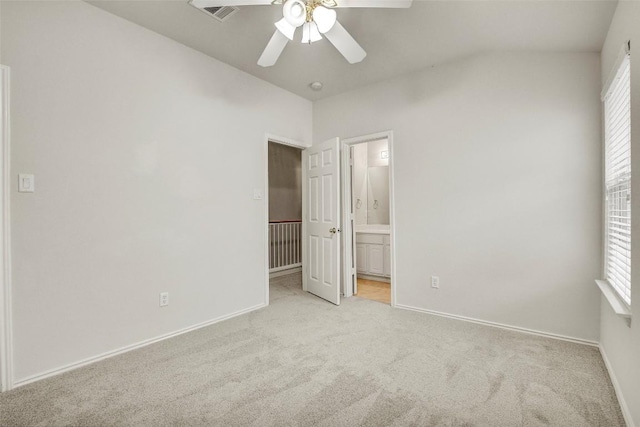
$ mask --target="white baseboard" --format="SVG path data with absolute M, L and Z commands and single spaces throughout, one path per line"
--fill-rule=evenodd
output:
M 627 427 L 635 427 L 634 421 L 633 421 L 630 410 L 625 400 L 620 386 L 616 376 L 608 359 L 602 345 L 599 345 L 599 350 L 610 378 L 616 395 Z
M 364 274 L 358 273 L 356 278 L 362 279 L 376 281 L 387 283 L 391 283 L 391 279 L 389 277 L 372 275 L 368 274 Z
M 18 387 L 85 366 L 93 363 L 143 347 L 180 335 L 226 320 L 260 309 L 268 305 L 262 303 L 261 304 L 210 320 L 166 334 L 152 338 L 114 350 L 91 357 L 57 368 L 19 380 L 12 384 L 12 388 Z
M 395 304 L 396 309 L 397 308 L 425 313 L 438 316 L 474 323 L 519 332 L 536 335 L 549 338 L 576 343 L 581 344 L 598 347 L 599 343 L 595 341 L 588 340 L 535 330 L 478 319 L 441 312 L 420 308 L 399 304 Z
M 294 267 L 295 268 L 274 272 L 270 272 L 268 277 L 273 278 L 302 272 L 302 267 Z

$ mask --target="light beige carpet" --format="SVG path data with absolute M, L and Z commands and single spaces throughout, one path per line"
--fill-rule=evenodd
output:
M 538 426 L 620 426 L 624 424 L 608 375 L 596 348 L 401 310 L 356 297 L 345 300 L 339 308 L 301 291 L 299 275 L 277 278 L 271 286 L 271 305 L 267 308 L 39 382 L 0 395 L 0 426 L 166 426 L 357 426 Z

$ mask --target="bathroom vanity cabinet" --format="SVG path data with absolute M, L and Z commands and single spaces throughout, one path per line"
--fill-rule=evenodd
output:
M 389 278 L 391 275 L 391 259 L 390 234 L 370 233 L 362 233 L 356 232 L 356 262 L 357 272 L 364 275 L 384 277 Z

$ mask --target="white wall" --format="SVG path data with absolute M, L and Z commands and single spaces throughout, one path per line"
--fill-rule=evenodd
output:
M 640 312 L 636 309 L 640 304 L 640 166 L 640 103 L 640 25 L 640 2 L 622 1 L 618 4 L 602 53 L 602 83 L 604 84 L 625 41 L 632 40 L 631 91 L 631 123 L 632 187 L 632 267 L 631 294 L 633 311 L 635 316 L 629 328 L 625 321 L 615 315 L 607 301 L 602 297 L 600 330 L 601 340 L 601 347 L 609 362 L 612 369 L 612 375 L 618 383 L 619 396 L 624 410 L 626 405 L 627 424 L 640 426 Z
M 264 229 L 266 222 L 264 201 L 253 201 L 253 188 L 264 189 L 264 132 L 311 143 L 311 103 L 168 39 L 81 2 L 1 2 L 1 62 L 12 67 L 12 173 L 35 173 L 36 193 L 16 193 L 17 182 L 12 185 L 14 376 L 15 382 L 98 354 L 265 303 Z M 170 306 L 158 308 L 158 292 L 170 291 Z
M 332 136 L 351 137 L 387 130 L 394 130 L 396 226 L 397 304 L 405 305 L 593 341 L 598 341 L 600 296 L 593 281 L 600 273 L 601 176 L 599 79 L 601 74 L 598 53 L 560 54 L 488 54 L 409 75 L 314 103 L 314 141 L 322 141 Z M 440 290 L 429 288 L 429 276 L 440 275 Z

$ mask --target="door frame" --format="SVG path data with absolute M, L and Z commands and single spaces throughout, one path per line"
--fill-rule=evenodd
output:
M 1 193 L 0 202 L 0 315 L 4 325 L 0 328 L 0 391 L 4 392 L 13 388 L 13 360 L 11 275 L 10 216 L 10 114 L 9 110 L 10 94 L 10 68 L 0 64 L 1 109 L 0 125 L 0 189 Z
M 341 141 L 342 171 L 342 216 L 343 231 L 342 264 L 343 270 L 342 274 L 343 290 L 344 297 L 353 297 L 353 289 L 347 285 L 353 272 L 351 265 L 354 265 L 353 256 L 353 251 L 347 249 L 355 247 L 354 234 L 354 228 L 351 223 L 350 213 L 346 207 L 351 197 L 352 187 L 351 179 L 347 179 L 350 175 L 350 148 L 354 145 L 384 139 L 388 139 L 389 165 L 389 203 L 390 225 L 391 267 L 391 306 L 395 307 L 397 283 L 396 275 L 395 214 L 394 169 L 394 136 L 392 130 L 343 139 Z
M 265 260 L 265 306 L 269 305 L 269 256 L 270 252 L 269 243 L 269 158 L 269 142 L 273 142 L 279 144 L 294 147 L 303 150 L 312 146 L 293 139 L 272 134 L 266 133 L 264 137 L 263 155 L 264 159 L 264 188 L 263 192 L 264 206 L 264 215 L 263 224 L 265 224 L 263 237 L 264 241 L 263 243 Z M 302 225 L 302 233 L 303 237 L 302 248 L 304 253 L 305 242 L 304 241 L 304 215 L 306 208 L 303 202 L 302 211 L 303 220 Z M 303 263 L 302 267 L 304 275 L 305 268 L 304 256 L 302 257 Z

